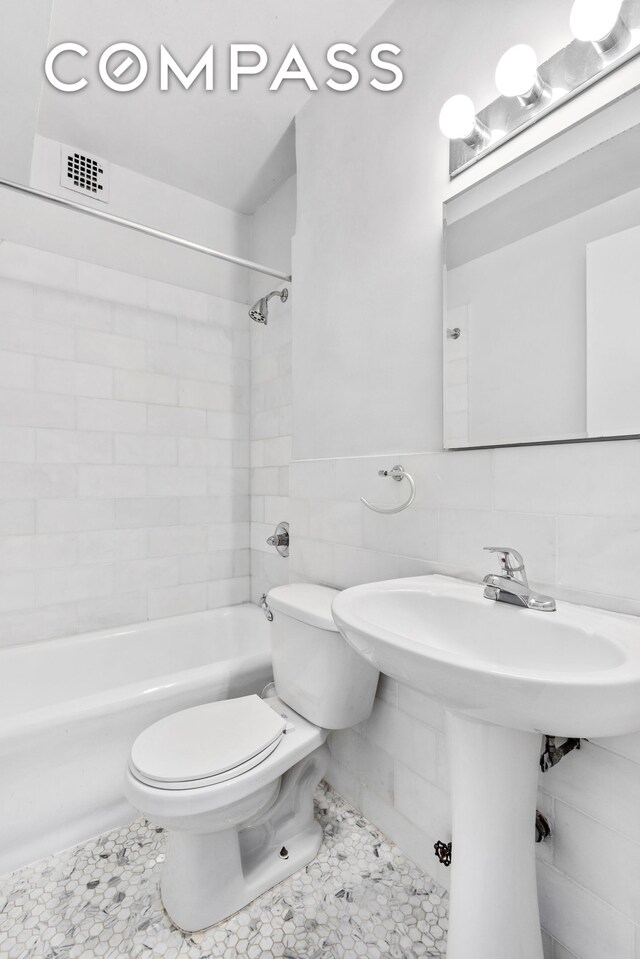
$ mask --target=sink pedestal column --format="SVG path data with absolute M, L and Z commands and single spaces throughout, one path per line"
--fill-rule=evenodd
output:
M 447 711 L 447 728 L 452 790 L 452 864 L 449 931 L 447 959 L 543 959 L 537 895 L 535 861 L 535 820 L 541 735 L 481 723 Z

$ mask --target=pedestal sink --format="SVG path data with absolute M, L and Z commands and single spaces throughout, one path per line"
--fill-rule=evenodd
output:
M 346 641 L 382 672 L 411 687 L 437 697 L 446 707 L 452 798 L 452 833 L 453 855 L 450 898 L 450 924 L 447 959 L 543 959 L 536 889 L 534 828 L 541 734 L 585 738 L 626 734 L 640 729 L 640 619 L 560 602 L 553 613 L 530 610 L 484 599 L 482 586 L 436 574 L 364 585 L 345 590 L 333 600 L 333 616 Z

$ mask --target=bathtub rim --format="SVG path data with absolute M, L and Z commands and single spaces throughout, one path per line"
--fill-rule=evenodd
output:
M 119 711 L 123 704 L 136 702 L 141 705 L 171 698 L 177 694 L 194 691 L 209 679 L 214 681 L 233 674 L 233 664 L 242 664 L 242 668 L 248 672 L 260 671 L 271 664 L 271 651 L 268 643 L 264 649 L 242 656 L 227 656 L 223 659 L 114 686 L 82 696 L 72 697 L 49 705 L 32 707 L 0 716 L 0 744 L 22 735 L 27 736 L 46 726 L 60 727 L 71 720 L 75 722 L 94 717 L 111 715 Z M 260 608 L 250 602 L 230 606 L 130 624 L 122 627 L 108 628 L 64 637 L 59 641 L 68 644 L 84 641 L 95 642 L 97 638 L 132 633 L 141 627 L 181 620 L 188 617 L 219 613 L 221 619 L 234 610 L 256 610 L 250 614 L 252 619 L 260 615 Z M 58 640 L 44 640 L 5 649 L 30 650 L 37 656 L 37 648 L 45 645 L 49 647 Z

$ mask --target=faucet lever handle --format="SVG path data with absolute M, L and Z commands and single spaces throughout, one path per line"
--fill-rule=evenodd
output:
M 507 575 L 511 576 L 517 573 L 521 573 L 524 579 L 525 569 L 524 560 L 521 554 L 513 548 L 507 547 L 486 546 L 484 550 L 498 554 L 500 564 Z

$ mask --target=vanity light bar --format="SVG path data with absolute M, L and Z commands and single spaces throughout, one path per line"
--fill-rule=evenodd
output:
M 533 47 L 526 44 L 517 44 L 505 52 L 497 65 L 495 80 L 500 97 L 477 114 L 470 97 L 459 93 L 446 101 L 440 113 L 439 123 L 442 133 L 450 139 L 450 177 L 455 176 L 535 122 L 640 53 L 640 0 L 574 0 L 570 20 L 574 41 L 540 65 Z

